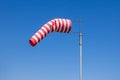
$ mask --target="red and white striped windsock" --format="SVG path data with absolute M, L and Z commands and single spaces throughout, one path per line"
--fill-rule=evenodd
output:
M 32 46 L 34 46 L 44 38 L 47 37 L 45 36 L 51 32 L 60 32 L 69 33 L 71 29 L 72 25 L 72 24 L 71 20 L 67 19 L 55 18 L 57 19 L 54 19 L 48 22 L 41 27 L 32 37 L 29 41 Z

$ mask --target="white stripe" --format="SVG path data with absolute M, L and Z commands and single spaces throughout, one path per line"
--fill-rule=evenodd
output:
M 52 27 L 46 24 L 43 26 L 46 26 L 48 30 L 52 30 L 49 28 Z
M 69 20 L 70 24 L 71 28 L 72 27 L 72 23 L 71 20 Z
M 63 32 L 65 32 L 66 27 L 66 23 L 65 19 L 63 19 L 64 23 L 64 27 Z
M 70 27 L 70 23 L 68 19 L 67 21 L 68 27 L 67 28 L 67 32 L 68 32 Z
M 34 36 L 36 35 L 32 36 L 32 39 L 33 37 L 38 44 L 38 39 Z
M 40 39 L 41 41 L 41 37 L 39 33 L 35 33 Z
M 46 32 L 44 33 L 48 34 L 48 32 L 46 28 L 44 27 L 41 28 Z
M 45 35 L 43 31 L 41 30 L 38 31 L 43 35 L 43 39 L 45 36 Z
M 47 22 L 51 25 L 53 25 L 52 22 L 52 21 Z
M 60 28 L 59 31 L 60 32 L 62 28 L 62 19 L 59 19 L 60 23 L 60 27 L 59 25 Z
M 50 33 L 52 30 L 53 25 L 52 21 L 50 21 L 47 23 L 51 25 L 50 26 L 48 25 L 50 28 Z
M 58 19 L 56 19 L 57 29 L 59 27 L 59 23 Z
M 55 24 L 52 23 L 55 23 L 55 19 L 50 21 L 47 23 L 51 23 L 50 24 L 53 29 L 54 32 L 55 30 Z M 52 30 L 52 29 L 51 28 L 51 30 Z

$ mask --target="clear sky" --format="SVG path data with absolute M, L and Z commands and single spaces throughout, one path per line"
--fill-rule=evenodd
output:
M 80 19 L 82 20 L 83 34 L 83 80 L 120 80 L 120 1 L 118 0 L 61 0 L 0 0 L 0 57 L 0 80 L 79 80 L 79 47 L 78 42 L 79 44 L 79 39 L 77 35 L 73 34 L 51 33 L 47 37 L 34 47 L 31 47 L 28 41 L 33 34 L 45 23 L 50 20 L 56 18 L 67 18 L 72 20 L 76 20 Z M 79 24 L 73 21 L 72 32 L 76 32 L 79 31 Z

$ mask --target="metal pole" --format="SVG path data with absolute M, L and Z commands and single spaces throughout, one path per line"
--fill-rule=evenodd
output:
M 82 32 L 79 33 L 80 41 L 80 80 L 82 80 Z
M 79 36 L 80 40 L 79 38 L 80 44 L 80 80 L 82 80 L 82 31 L 81 20 L 80 22 L 80 29 Z
M 79 56 L 80 60 L 79 58 L 80 62 L 79 60 L 80 64 L 79 66 L 80 66 L 79 70 L 81 71 L 79 71 L 80 77 L 79 76 L 80 80 L 82 80 L 82 75 L 83 77 L 82 70 L 82 29 L 81 20 L 76 20 L 78 21 L 74 21 L 77 22 L 81 25 L 80 26 L 79 39 L 79 44 L 80 52 L 79 50 L 80 54 L 80 58 Z

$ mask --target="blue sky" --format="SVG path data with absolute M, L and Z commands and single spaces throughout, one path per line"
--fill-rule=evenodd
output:
M 47 37 L 34 47 L 31 47 L 28 42 L 30 38 L 43 24 L 52 19 L 57 18 L 67 18 L 72 20 L 76 20 L 80 19 L 82 20 L 83 34 L 83 80 L 119 80 L 120 70 L 120 57 L 119 59 L 120 53 L 120 27 L 120 0 L 83 0 L 85 1 L 77 0 L 27 0 L 0 0 L 0 37 L 1 35 L 0 42 L 0 80 L 79 80 L 79 47 L 78 42 L 79 44 L 79 39 L 77 35 L 70 34 L 54 33 L 49 34 Z M 79 31 L 79 24 L 74 22 L 73 21 L 72 32 L 76 32 Z

